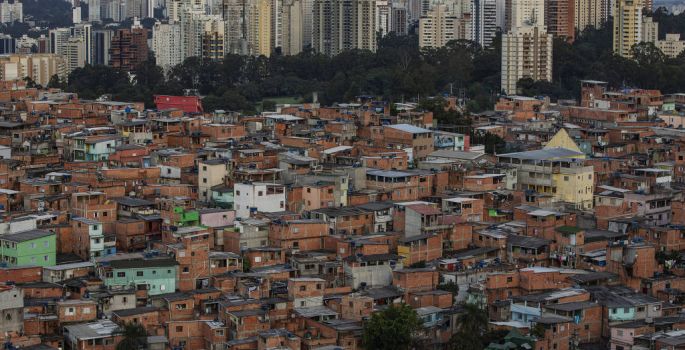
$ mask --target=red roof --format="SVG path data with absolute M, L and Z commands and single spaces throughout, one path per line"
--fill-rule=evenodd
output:
M 181 110 L 186 113 L 199 113 L 203 112 L 203 110 L 200 98 L 196 96 L 180 96 L 158 95 L 154 95 L 157 110 L 177 109 Z

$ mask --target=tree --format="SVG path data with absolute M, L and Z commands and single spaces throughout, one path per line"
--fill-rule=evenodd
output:
M 51 76 L 49 80 L 48 85 L 47 87 L 50 88 L 65 89 L 66 85 L 60 77 L 56 74 L 52 76 Z
M 487 332 L 488 320 L 487 314 L 477 306 L 472 304 L 465 304 L 464 311 L 458 318 L 458 331 L 453 335 L 448 344 L 448 349 L 459 350 L 481 350 L 486 347 L 490 341 L 490 337 L 484 337 Z
M 118 334 L 122 335 L 123 339 L 116 345 L 116 350 L 131 350 L 142 349 L 146 346 L 147 342 L 147 333 L 145 329 L 141 324 L 133 323 L 126 323 L 118 330 Z
M 364 324 L 362 339 L 365 349 L 386 350 L 407 350 L 411 348 L 413 333 L 419 330 L 422 324 L 415 311 L 405 303 L 401 305 L 393 305 L 382 311 L 372 314 L 371 319 Z

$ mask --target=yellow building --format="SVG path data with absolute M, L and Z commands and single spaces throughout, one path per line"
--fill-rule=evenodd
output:
M 582 153 L 582 151 L 575 142 L 569 135 L 565 129 L 560 129 L 547 143 L 544 148 L 546 149 L 557 148 L 559 147 L 571 150 L 577 152 Z M 585 160 L 585 155 L 584 155 L 577 157 Z
M 642 33 L 642 12 L 643 2 L 640 0 L 616 0 L 614 12 L 613 35 L 613 50 L 615 54 L 625 57 L 632 57 L 631 48 L 642 41 L 641 37 Z
M 272 51 L 271 39 L 272 29 L 272 0 L 246 0 L 246 8 L 247 38 L 248 50 L 250 55 L 259 56 L 261 55 L 269 57 Z
M 545 148 L 538 150 L 497 155 L 499 162 L 513 167 L 517 170 L 507 174 L 514 178 L 506 180 L 516 190 L 525 190 L 552 196 L 554 201 L 569 203 L 580 209 L 591 209 L 593 205 L 594 177 L 594 170 L 592 166 L 585 165 L 585 154 L 581 152 L 565 131 L 555 136 Z M 558 144 L 564 144 L 576 149 L 555 146 Z

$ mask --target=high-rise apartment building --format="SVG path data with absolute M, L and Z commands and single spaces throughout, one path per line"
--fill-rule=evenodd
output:
M 0 34 L 0 55 L 11 54 L 15 53 L 16 51 L 16 39 L 12 38 L 12 36 L 4 34 Z
M 222 15 L 227 27 L 225 31 L 227 44 L 227 52 L 234 54 L 247 54 L 247 45 L 245 15 L 245 0 L 223 0 L 222 9 Z
M 636 44 L 641 43 L 642 27 L 642 0 L 616 0 L 616 6 L 614 11 L 613 32 L 613 50 L 615 54 L 625 57 L 632 57 L 631 48 Z
M 141 18 L 154 17 L 154 0 L 126 0 L 125 8 L 126 6 L 126 18 Z
M 574 0 L 574 24 L 576 29 L 582 32 L 584 30 L 589 27 L 600 28 L 607 19 L 608 12 L 605 9 L 609 0 Z
M 273 20 L 272 19 L 272 0 L 247 0 L 245 8 L 245 13 L 247 48 L 247 54 L 257 56 L 263 55 L 269 57 L 272 51 L 272 38 L 271 40 Z
M 221 61 L 226 55 L 225 46 L 225 27 L 226 29 L 225 21 L 219 16 L 212 16 L 204 22 L 204 30 L 202 36 L 202 59 Z
M 79 37 L 70 37 L 66 44 L 66 54 L 65 56 L 68 73 L 78 68 L 84 67 L 86 63 L 86 48 L 85 43 L 83 38 Z
M 52 53 L 64 56 L 66 56 L 66 46 L 68 41 L 71 36 L 71 30 L 68 28 L 57 28 L 49 31 L 49 39 L 50 45 L 49 52 Z
M 304 46 L 304 28 L 303 23 L 305 15 L 303 0 L 283 0 L 282 11 L 282 43 L 281 50 L 284 55 L 294 55 L 300 53 Z
M 184 59 L 190 57 L 201 57 L 202 53 L 202 36 L 204 32 L 204 20 L 207 18 L 203 8 L 197 6 L 189 7 L 183 6 L 180 15 L 181 37 L 181 45 L 179 48 L 181 51 Z
M 0 0 L 0 23 L 4 23 L 23 22 L 23 5 L 20 0 Z
M 82 40 L 85 64 L 93 64 L 93 40 L 92 25 L 88 23 L 80 23 L 71 28 L 71 34 L 70 32 L 72 38 L 77 38 Z
M 119 22 L 125 20 L 127 15 L 126 4 L 126 0 L 101 0 L 101 13 L 100 15 L 102 19 L 108 18 L 115 22 Z
M 93 33 L 93 42 L 94 42 L 92 63 L 95 65 L 108 65 L 110 60 L 109 51 L 110 53 L 111 44 L 114 32 L 111 30 L 104 29 L 100 30 L 95 30 Z
M 646 16 L 642 16 L 641 31 L 641 42 L 648 42 L 656 44 L 658 40 L 658 22 L 654 21 L 652 17 Z
M 161 67 L 166 73 L 173 67 L 181 63 L 184 59 L 181 48 L 181 27 L 179 23 L 171 24 L 163 24 L 158 22 L 154 25 L 151 45 L 155 55 L 156 65 Z
M 88 3 L 88 21 L 91 22 L 100 22 L 101 20 L 101 1 L 99 0 L 89 0 Z
M 271 0 L 271 22 L 270 47 L 270 51 L 273 51 L 274 49 L 282 46 L 282 42 L 283 30 L 282 26 L 283 6 L 283 0 Z
M 390 31 L 396 35 L 400 36 L 407 35 L 409 30 L 408 25 L 409 24 L 408 13 L 406 6 L 402 4 L 394 3 L 391 8 Z
M 39 85 L 47 86 L 52 76 L 57 75 L 62 78 L 66 78 L 67 73 L 65 61 L 63 56 L 52 54 L 12 54 L 0 56 L 0 80 L 20 80 L 26 78 L 30 78 Z
M 502 62 L 501 89 L 507 94 L 516 94 L 516 87 L 519 80 L 523 78 L 530 78 L 536 81 L 541 80 L 552 81 L 552 35 L 545 32 L 544 28 L 537 26 L 526 26 L 517 28 L 513 31 L 502 36 Z
M 491 45 L 496 35 L 497 29 L 497 4 L 496 0 L 473 0 L 471 13 L 473 21 L 472 28 L 473 32 L 472 36 L 472 40 L 478 43 L 482 47 L 486 48 Z
M 531 26 L 536 26 L 540 27 L 544 26 L 545 20 L 545 0 L 508 0 L 510 6 L 507 7 L 508 20 L 506 24 L 507 26 L 506 31 L 511 31 L 518 27 Z
M 353 49 L 361 49 L 375 51 L 377 46 L 376 37 L 376 5 L 374 0 L 314 0 L 312 40 L 312 46 L 315 51 L 328 55 L 335 55 L 343 51 Z
M 72 21 L 74 24 L 78 24 L 82 22 L 82 10 L 80 6 L 77 6 L 72 8 Z
M 138 65 L 147 60 L 148 56 L 147 35 L 147 29 L 135 26 L 129 29 L 120 29 L 116 31 L 111 41 L 110 56 L 110 66 L 129 71 L 135 69 Z
M 472 34 L 470 13 L 463 17 L 458 15 L 446 5 L 442 4 L 437 4 L 426 15 L 421 17 L 419 21 L 419 47 L 441 47 L 453 40 L 464 39 L 470 39 Z
M 563 38 L 570 42 L 574 41 L 575 35 L 575 14 L 575 0 L 544 0 L 545 8 L 544 23 L 546 27 L 547 33 L 551 34 L 556 37 Z

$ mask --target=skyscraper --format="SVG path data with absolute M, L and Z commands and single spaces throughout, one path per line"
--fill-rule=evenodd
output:
M 95 30 L 93 33 L 93 41 L 94 43 L 92 64 L 97 65 L 108 65 L 110 60 L 109 51 L 111 47 L 111 43 L 113 36 L 113 30 L 101 29 L 103 30 Z
M 642 16 L 641 31 L 641 42 L 648 42 L 656 44 L 658 40 L 658 22 L 654 21 L 652 17 L 646 16 Z
M 529 26 L 537 26 L 542 27 L 545 22 L 545 0 L 511 0 L 508 10 L 509 15 L 508 26 L 505 30 L 510 31 L 518 27 Z
M 23 22 L 23 4 L 18 0 L 0 0 L 0 23 L 11 23 L 16 21 Z
M 464 39 L 470 39 L 472 34 L 470 13 L 468 16 L 461 16 L 457 14 L 446 5 L 442 4 L 437 4 L 428 13 L 420 18 L 419 23 L 419 47 L 441 47 L 453 40 Z
M 554 35 L 552 36 L 563 38 L 570 42 L 574 41 L 575 35 L 575 13 L 575 0 L 545 0 L 545 6 L 544 23 L 548 33 Z
M 393 3 L 391 8 L 390 31 L 397 35 L 408 35 L 408 14 L 406 6 L 402 4 L 397 3 Z
M 376 21 L 376 6 L 374 0 L 314 0 L 314 6 L 313 17 L 312 46 L 315 51 L 328 55 L 335 55 L 343 51 L 353 49 L 363 49 L 375 51 L 377 46 L 375 25 Z
M 608 0 L 574 0 L 574 22 L 575 28 L 582 32 L 584 30 L 589 27 L 600 28 L 603 22 L 606 21 L 608 13 L 604 9 L 604 4 L 608 2 Z
M 16 40 L 9 35 L 1 34 L 0 35 L 0 55 L 11 54 L 16 52 Z
M 502 36 L 502 65 L 501 88 L 506 94 L 516 94 L 516 86 L 518 81 L 522 78 L 530 78 L 536 81 L 541 80 L 551 81 L 552 77 L 552 35 L 545 32 L 544 29 L 537 26 L 524 26 Z
M 91 22 L 100 22 L 101 20 L 101 4 L 100 0 L 89 0 L 88 5 L 88 21 Z
M 496 35 L 497 29 L 497 5 L 496 0 L 473 0 L 472 6 L 473 30 L 472 39 L 485 48 L 490 46 Z
M 71 28 L 71 34 L 70 32 L 72 38 L 78 38 L 82 40 L 84 54 L 85 64 L 93 64 L 93 40 L 92 25 L 88 23 L 80 23 Z
M 202 36 L 202 58 L 209 60 L 222 60 L 225 56 L 225 30 L 226 26 L 224 20 L 219 16 L 208 16 L 209 18 L 204 21 L 204 28 Z
M 247 0 L 245 7 L 245 15 L 247 47 L 248 54 L 256 56 L 270 56 L 272 49 L 272 24 L 273 26 L 272 16 L 273 12 L 272 7 L 272 0 Z
M 78 68 L 81 68 L 85 66 L 86 57 L 85 44 L 83 38 L 77 37 L 70 37 L 67 42 L 65 50 L 66 54 L 65 56 L 68 73 Z
M 227 44 L 228 45 L 227 52 L 234 54 L 247 54 L 246 24 L 245 21 L 245 0 L 223 0 L 222 9 L 222 15 L 227 27 L 225 31 Z
M 155 54 L 156 65 L 160 66 L 166 73 L 173 67 L 183 62 L 182 50 L 180 50 L 181 44 L 181 27 L 179 23 L 169 24 L 163 24 L 158 22 L 153 26 L 152 45 L 152 49 Z
M 110 56 L 110 64 L 112 67 L 130 71 L 134 69 L 148 58 L 147 30 L 141 27 L 135 26 L 129 29 L 120 29 L 116 31 L 111 41 Z
M 304 0 L 283 0 L 282 13 L 282 53 L 285 55 L 294 55 L 300 53 L 304 46 L 304 27 L 303 23 L 305 14 L 304 11 Z
M 59 55 L 66 56 L 66 46 L 68 41 L 71 36 L 71 32 L 69 28 L 57 28 L 49 31 L 49 37 L 50 45 L 49 52 Z
M 613 34 L 613 49 L 615 54 L 625 57 L 632 57 L 631 50 L 634 44 L 641 42 L 642 28 L 642 0 L 616 0 L 616 7 L 614 11 Z

